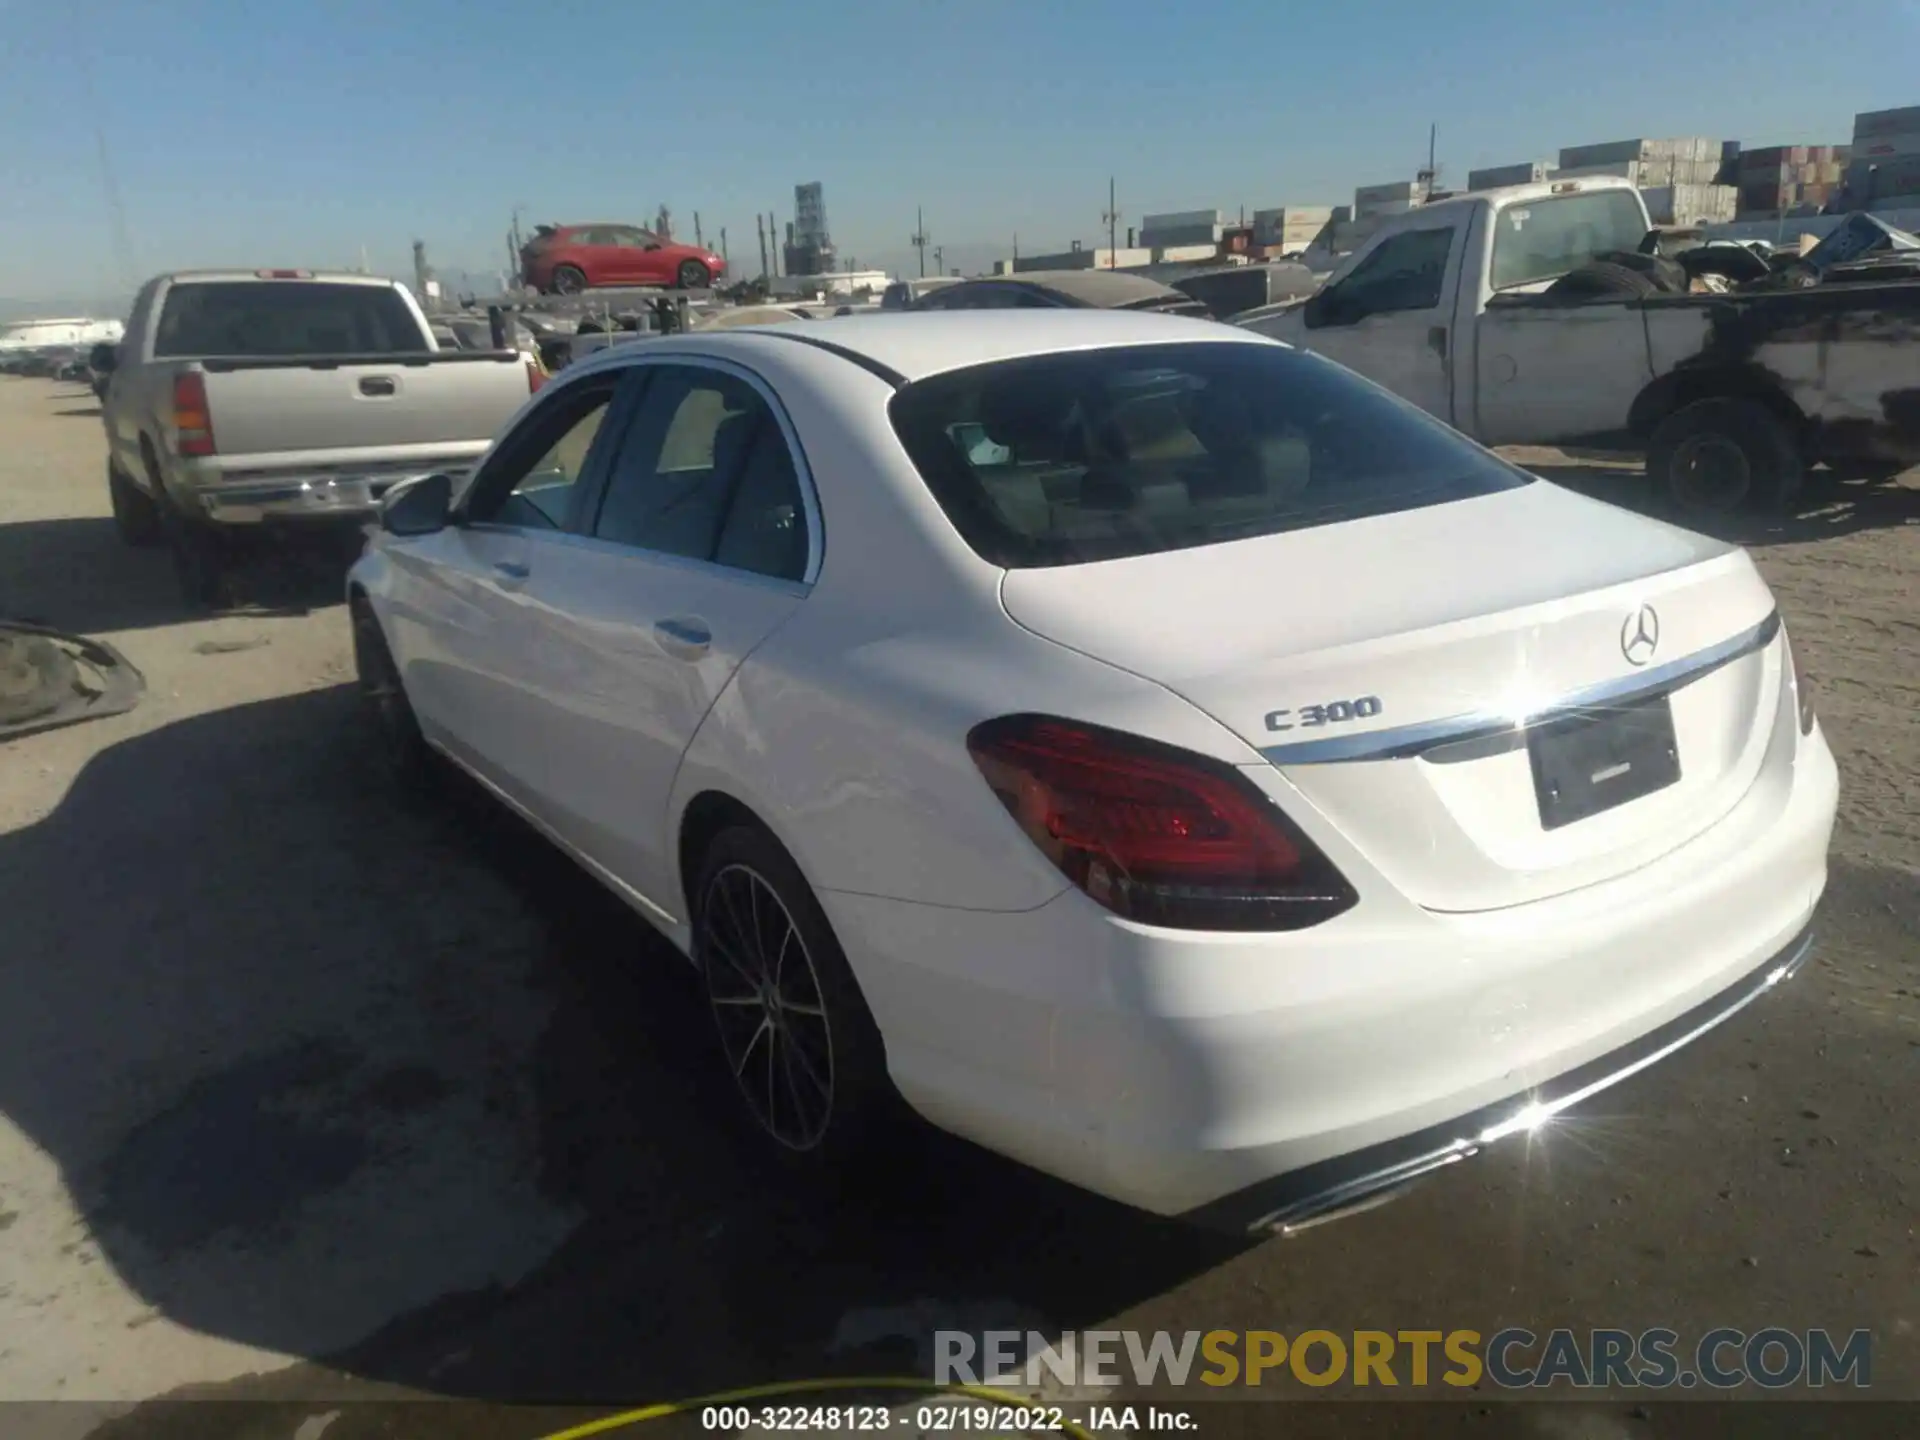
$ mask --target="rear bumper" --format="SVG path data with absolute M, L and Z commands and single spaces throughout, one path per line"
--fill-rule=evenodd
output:
M 1498 911 L 1445 915 L 1373 900 L 1318 928 L 1289 935 L 1196 935 L 1122 923 L 1073 891 L 1023 914 L 959 911 L 829 891 L 821 896 L 886 1041 L 889 1067 L 905 1099 L 934 1123 L 1088 1189 L 1156 1213 L 1257 1229 L 1299 1222 L 1469 1154 L 1531 1103 L 1569 1104 L 1644 1067 L 1735 1010 L 1804 958 L 1804 938 L 1825 881 L 1839 783 L 1831 754 L 1817 728 L 1811 737 L 1776 736 L 1790 751 L 1720 823 L 1647 868 L 1566 895 Z
M 1273 1177 L 1187 1212 L 1184 1218 L 1207 1227 L 1240 1233 L 1289 1232 L 1317 1219 L 1362 1206 L 1368 1199 L 1389 1193 L 1510 1137 L 1535 1133 L 1560 1114 L 1657 1063 L 1726 1020 L 1799 971 L 1814 949 L 1814 932 L 1811 923 L 1789 945 L 1725 991 L 1619 1049 L 1537 1087 L 1418 1132 Z
M 460 464 L 367 474 L 320 474 L 208 486 L 193 493 L 204 518 L 214 524 L 237 527 L 270 524 L 319 524 L 364 522 L 377 517 L 385 493 L 412 476 L 444 472 L 461 478 L 470 464 L 463 460 Z

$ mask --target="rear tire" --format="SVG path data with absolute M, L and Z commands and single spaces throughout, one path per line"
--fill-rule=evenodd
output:
M 1724 397 L 1693 402 L 1670 415 L 1656 427 L 1648 446 L 1647 473 L 1661 491 L 1683 514 L 1724 515 L 1743 509 L 1783 510 L 1801 493 L 1806 466 L 1788 426 L 1773 411 L 1752 400 Z
M 571 265 L 559 265 L 553 271 L 550 283 L 551 293 L 558 295 L 577 295 L 588 288 L 587 278 L 583 270 Z
M 678 288 L 685 289 L 704 289 L 711 285 L 711 273 L 706 265 L 700 262 L 690 260 L 681 263 L 677 271 L 676 279 Z
M 900 1103 L 887 1074 L 883 1041 L 823 910 L 789 854 L 763 829 L 740 825 L 723 831 L 708 845 L 691 892 L 694 958 L 702 971 L 724 1062 L 731 1074 L 737 1100 L 759 1134 L 762 1147 L 805 1169 L 834 1170 L 869 1156 L 900 1116 Z
M 151 547 L 161 540 L 161 519 L 158 508 L 152 497 L 137 488 L 116 465 L 109 462 L 107 476 L 114 523 L 120 539 L 129 546 L 139 548 Z
M 153 452 L 143 449 L 156 509 L 160 534 L 169 550 L 181 596 L 191 607 L 224 609 L 232 604 L 229 567 L 224 538 L 212 524 L 188 515 L 169 492 Z

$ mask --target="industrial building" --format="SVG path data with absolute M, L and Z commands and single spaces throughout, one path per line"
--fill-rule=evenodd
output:
M 787 225 L 782 268 L 787 275 L 797 277 L 825 275 L 835 270 L 835 252 L 828 232 L 822 183 L 809 181 L 795 186 L 795 220 Z

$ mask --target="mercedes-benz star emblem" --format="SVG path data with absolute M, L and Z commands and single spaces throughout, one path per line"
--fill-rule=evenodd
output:
M 1643 666 L 1649 662 L 1657 650 L 1660 636 L 1660 621 L 1656 610 L 1650 605 L 1643 605 L 1627 617 L 1621 630 L 1621 650 L 1628 662 L 1636 667 Z

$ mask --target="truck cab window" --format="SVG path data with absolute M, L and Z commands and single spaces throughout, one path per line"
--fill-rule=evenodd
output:
M 1307 317 L 1309 327 L 1353 324 L 1372 315 L 1393 312 L 1431 310 L 1439 305 L 1454 232 L 1450 227 L 1407 231 L 1386 240 L 1337 283 L 1327 289 Z

